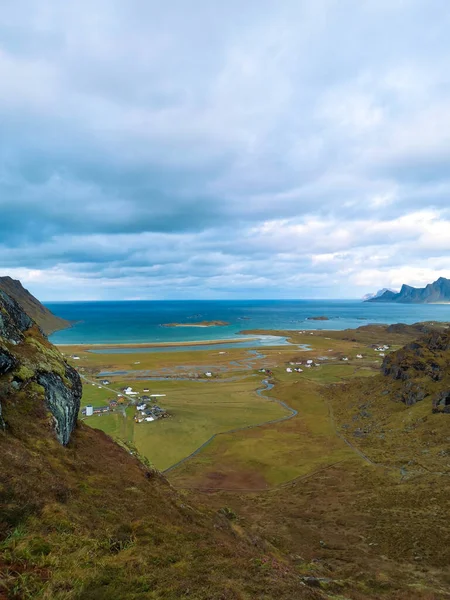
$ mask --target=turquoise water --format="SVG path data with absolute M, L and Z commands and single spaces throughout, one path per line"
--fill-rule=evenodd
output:
M 236 338 L 243 329 L 280 329 L 297 330 L 340 329 L 353 328 L 370 323 L 412 323 L 420 321 L 450 321 L 450 305 L 410 305 L 365 303 L 355 300 L 258 300 L 236 301 L 148 301 L 47 303 L 48 308 L 59 316 L 77 322 L 73 327 L 53 334 L 49 339 L 54 343 L 127 343 L 195 341 Z M 198 328 L 162 328 L 163 323 L 178 322 L 188 323 L 213 320 L 228 321 L 230 325 L 222 327 Z M 307 319 L 314 316 L 328 316 L 329 321 L 316 321 Z

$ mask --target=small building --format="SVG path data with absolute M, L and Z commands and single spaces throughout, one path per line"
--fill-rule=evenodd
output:
M 128 386 L 128 387 L 123 389 L 123 391 L 126 395 L 131 396 L 138 395 L 138 392 L 134 391 L 133 391 L 132 387 Z
M 71 359 L 72 358 L 74 360 L 80 360 L 80 357 L 77 355 L 72 355 Z
M 115 400 L 111 400 L 109 404 L 110 408 L 116 408 L 118 406 L 118 402 Z
M 144 391 L 142 392 L 147 393 L 151 391 L 147 388 L 146 388 L 142 390 Z
M 291 373 L 292 373 L 292 369 L 290 368 L 286 368 L 286 372 Z
M 308 361 L 307 359 L 307 364 L 310 365 L 314 364 L 313 363 L 313 360 L 309 359 Z
M 148 406 L 144 403 L 141 403 L 137 405 L 136 408 L 137 411 L 144 411 L 147 407 Z
M 106 379 L 104 380 L 102 380 L 101 383 L 103 385 L 109 385 L 110 383 L 110 381 Z
M 344 361 L 348 361 L 349 360 L 348 357 L 343 357 L 342 360 Z
M 87 405 L 85 411 L 86 416 L 92 416 L 93 414 L 93 406 L 91 405 Z
M 206 372 L 205 375 L 207 377 L 212 377 L 212 373 L 210 372 Z
M 356 358 L 361 359 L 364 357 L 360 354 L 359 353 L 356 357 Z

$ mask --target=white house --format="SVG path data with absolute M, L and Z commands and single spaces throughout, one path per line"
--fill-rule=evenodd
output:
M 385 357 L 385 353 L 382 352 L 378 355 L 381 357 Z
M 146 404 L 144 403 L 142 404 L 138 404 L 136 407 L 136 408 L 138 411 L 142 411 L 146 409 Z
M 292 373 L 292 368 L 286 368 L 286 372 L 291 373 Z
M 205 375 L 207 377 L 212 377 L 212 373 L 210 372 L 206 372 Z
M 313 360 L 307 360 L 307 364 L 312 365 L 313 364 Z
M 360 354 L 359 353 L 356 357 L 356 358 L 361 359 L 364 357 Z
M 349 359 L 347 357 L 343 357 L 342 360 L 344 361 L 348 361 Z
M 129 396 L 138 395 L 138 392 L 132 390 L 132 387 L 128 387 L 124 389 L 124 393 Z
M 74 360 L 80 360 L 80 357 L 76 355 L 73 355 L 71 358 Z
M 148 417 L 145 417 L 145 421 L 150 422 L 155 420 L 154 417 L 150 416 L 146 416 Z

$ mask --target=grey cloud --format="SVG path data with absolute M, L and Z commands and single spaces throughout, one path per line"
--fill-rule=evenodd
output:
M 379 270 L 421 264 L 430 256 L 442 265 L 449 253 L 444 244 L 438 250 L 426 239 L 429 231 L 439 236 L 438 221 L 448 219 L 450 96 L 450 11 L 446 0 L 400 2 L 333 0 L 275 2 L 271 0 L 223 3 L 143 0 L 60 3 L 55 0 L 21 0 L 3 9 L 0 21 L 0 248 L 3 268 L 39 270 L 49 274 L 48 293 L 53 295 L 58 278 L 65 278 L 66 293 L 88 280 L 90 294 L 95 295 L 95 283 L 119 297 L 132 280 L 147 293 L 145 277 L 157 282 L 164 294 L 195 288 L 200 295 L 256 292 L 277 295 L 284 279 L 287 292 L 333 294 L 355 269 L 364 269 L 371 254 L 382 257 L 371 262 Z M 437 213 L 421 230 L 417 223 L 398 224 L 398 220 L 426 208 Z M 339 257 L 314 262 L 314 256 L 338 253 Z M 357 281 L 346 288 L 359 294 Z M 335 264 L 342 265 L 342 272 L 336 275 Z

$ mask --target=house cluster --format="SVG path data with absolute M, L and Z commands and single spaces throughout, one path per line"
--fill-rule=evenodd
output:
M 125 408 L 131 405 L 136 405 L 137 413 L 141 413 L 141 417 L 134 419 L 140 423 L 144 420 L 151 421 L 161 417 L 168 416 L 165 410 L 155 405 L 149 407 L 149 402 L 155 402 L 156 397 L 165 397 L 165 394 L 155 394 L 145 395 L 151 391 L 148 389 L 144 389 L 144 394 L 134 391 L 131 386 L 127 386 L 118 393 L 116 398 L 109 400 L 107 405 L 99 406 L 88 405 L 82 409 L 82 415 L 87 417 L 95 415 L 100 415 L 114 411 L 119 408 Z M 106 386 L 111 382 L 102 379 L 101 383 Z
M 136 405 L 136 413 L 134 419 L 136 423 L 141 423 L 145 421 L 150 422 L 154 421 L 160 418 L 166 418 L 168 415 L 166 411 L 160 407 L 156 405 L 149 405 L 141 399 L 140 403 Z
M 388 345 L 381 345 L 377 346 L 373 346 L 374 350 L 379 353 L 380 358 L 385 356 L 385 352 L 390 349 L 390 346 Z
M 296 372 L 300 373 L 304 371 L 302 370 L 305 368 L 321 367 L 320 363 L 315 362 L 311 359 L 308 359 L 305 363 L 299 362 L 292 362 L 288 363 L 292 366 L 286 368 L 286 372 L 289 373 Z

